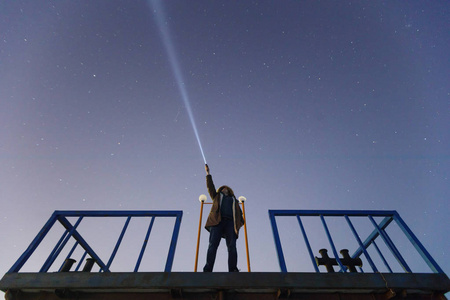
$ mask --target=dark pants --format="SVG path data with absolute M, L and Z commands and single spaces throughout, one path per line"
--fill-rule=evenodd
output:
M 219 224 L 210 228 L 210 232 L 209 243 L 207 254 L 207 260 L 206 264 L 203 269 L 204 272 L 212 272 L 216 257 L 217 250 L 223 235 L 225 236 L 227 248 L 228 248 L 228 264 L 229 272 L 237 271 L 237 258 L 236 239 L 237 237 L 234 230 L 234 224 L 233 220 L 227 219 L 223 219 Z

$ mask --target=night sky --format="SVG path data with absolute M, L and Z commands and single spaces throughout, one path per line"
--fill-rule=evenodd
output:
M 225 184 L 231 186 L 238 196 L 245 195 L 248 236 L 253 271 L 279 271 L 267 210 L 272 209 L 320 209 L 397 210 L 445 272 L 450 273 L 449 199 L 450 191 L 450 3 L 446 1 L 165 1 L 158 10 L 148 1 L 33 1 L 1 1 L 0 8 L 0 198 L 1 203 L 0 228 L 0 274 L 7 272 L 54 210 L 181 210 L 184 214 L 173 271 L 193 271 L 200 205 L 197 198 L 206 192 L 204 163 L 185 102 L 189 101 L 203 149 L 217 187 Z M 222 242 L 215 271 L 226 270 L 226 249 Z M 202 229 L 199 266 L 204 264 L 208 234 Z M 239 268 L 246 270 L 243 238 L 238 238 Z M 172 57 L 168 52 L 167 40 L 173 49 Z

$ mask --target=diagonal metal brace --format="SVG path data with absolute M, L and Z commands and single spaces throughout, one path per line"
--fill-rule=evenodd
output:
M 75 230 L 73 230 L 73 236 L 92 258 L 94 258 L 96 262 L 100 267 L 103 272 L 110 272 L 109 268 L 108 268 L 100 258 L 88 244 L 80 234 Z M 59 215 L 58 218 L 59 222 L 68 230 L 72 230 L 73 226 L 72 225 L 66 218 L 66 217 Z

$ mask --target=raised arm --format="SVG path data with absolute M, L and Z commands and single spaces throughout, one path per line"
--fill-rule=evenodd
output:
M 217 194 L 212 178 L 213 177 L 210 174 L 209 167 L 206 163 L 205 165 L 205 170 L 207 175 L 206 178 L 206 183 L 208 191 L 212 200 L 214 200 Z

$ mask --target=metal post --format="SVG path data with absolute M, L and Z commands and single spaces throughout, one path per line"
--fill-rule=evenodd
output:
M 398 262 L 407 273 L 412 273 L 412 271 L 409 267 L 396 247 L 386 232 L 381 228 L 379 226 L 370 214 L 368 217 L 377 231 L 384 241 L 386 245 L 394 256 Z
M 128 216 L 121 233 L 117 241 L 114 249 L 106 266 L 107 269 L 109 269 L 111 265 L 118 250 L 124 236 L 128 226 L 131 219 L 131 216 Z
M 374 239 L 372 242 L 372 243 L 376 250 L 383 262 L 386 267 L 389 271 L 390 273 L 394 273 L 393 272 L 384 256 L 383 255 L 381 251 L 377 245 Z
M 176 211 L 176 218 L 175 222 L 171 241 L 165 267 L 164 272 L 171 272 L 173 262 L 179 233 L 182 217 L 183 212 L 182 211 L 178 211 L 177 213 Z
M 154 224 L 155 216 L 153 216 L 149 225 L 146 235 L 144 239 L 143 245 L 135 267 L 134 272 L 138 272 L 139 267 L 145 251 L 148 241 L 153 225 Z
M 378 272 L 378 270 L 375 265 L 369 254 L 363 244 L 363 243 L 359 237 L 359 236 L 356 230 L 348 216 L 349 215 L 344 215 L 345 218 L 354 236 L 358 243 L 371 267 L 374 272 Z
M 281 272 L 286 273 L 287 271 L 286 265 L 282 249 L 281 243 L 277 226 L 275 218 L 276 211 L 272 210 L 268 210 L 269 216 L 269 218 L 271 223 L 273 235 L 278 257 Z
M 87 251 L 85 251 L 75 269 L 75 271 L 78 271 L 87 254 Z M 77 242 L 78 244 L 78 241 Z
M 341 268 L 342 273 L 347 271 L 347 267 L 344 266 L 339 258 L 333 241 L 327 225 L 326 223 L 323 215 L 319 215 L 321 220 L 327 236 L 333 253 L 338 264 Z
M 443 273 L 445 272 L 441 269 L 437 263 L 428 252 L 425 247 L 424 247 L 402 219 L 398 213 L 394 213 L 394 218 L 400 228 L 404 233 L 421 256 L 430 268 L 434 273 Z
M 202 194 L 201 196 L 200 194 L 199 200 L 201 203 L 200 214 L 198 232 L 198 238 L 197 243 L 196 254 L 195 263 L 194 272 L 197 272 L 198 261 L 199 249 L 200 240 L 201 228 L 202 218 L 203 208 L 204 202 L 205 202 L 207 198 L 206 195 Z
M 246 247 L 247 260 L 248 272 L 251 272 L 250 263 L 249 251 L 247 233 L 247 229 L 246 224 L 247 226 L 247 220 L 245 216 L 245 207 L 244 203 L 246 200 L 246 198 L 242 196 L 239 197 L 239 201 L 242 205 L 244 222 L 245 241 Z
M 311 247 L 304 228 L 303 224 L 301 220 L 300 215 L 296 215 L 297 219 L 301 229 L 304 239 L 306 245 L 308 250 L 309 255 L 316 273 L 320 273 L 320 272 L 316 263 Z

